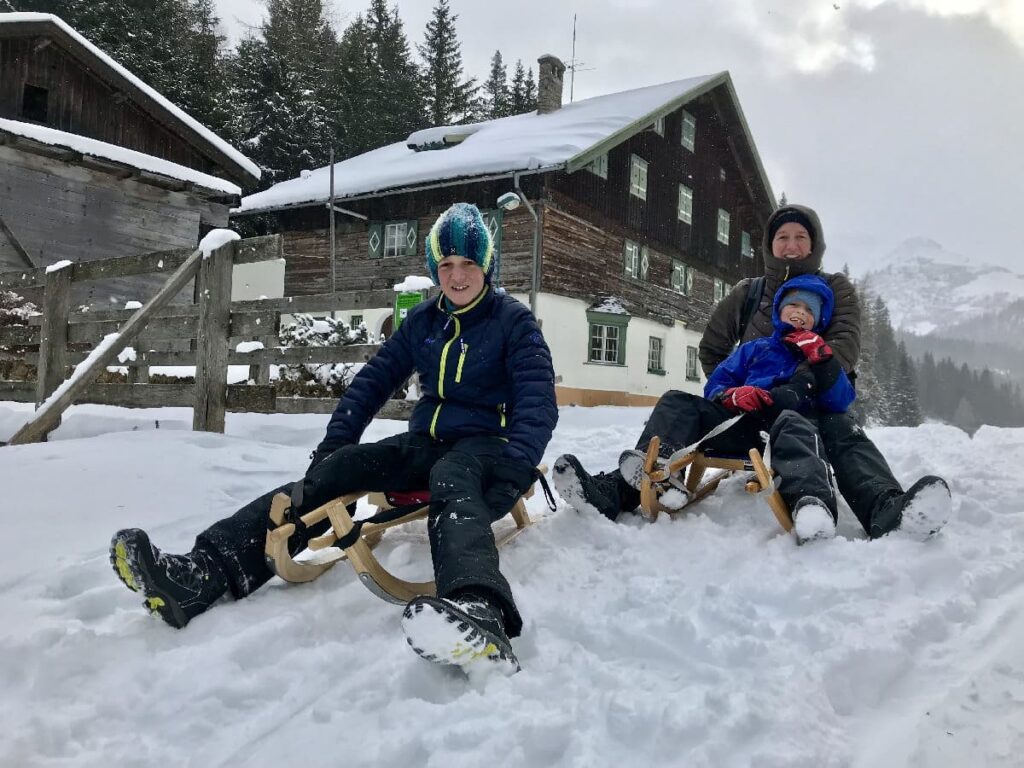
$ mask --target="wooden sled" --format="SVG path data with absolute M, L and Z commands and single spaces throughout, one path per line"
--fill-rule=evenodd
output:
M 723 480 L 737 472 L 752 472 L 745 485 L 745 490 L 753 495 L 766 492 L 765 497 L 780 526 L 788 532 L 792 530 L 793 522 L 789 509 L 772 481 L 772 473 L 764 463 L 761 453 L 755 448 L 751 448 L 747 457 L 725 457 L 697 451 L 676 459 L 667 466 L 657 467 L 657 460 L 660 447 L 660 439 L 656 435 L 650 442 L 645 459 L 644 470 L 640 491 L 641 497 L 640 509 L 645 518 L 654 521 L 661 512 L 672 514 L 687 510 L 694 504 L 714 491 Z M 664 506 L 659 500 L 669 490 L 678 487 L 671 480 L 679 481 L 686 473 L 682 484 L 688 496 L 687 504 L 679 510 Z
M 272 502 L 270 517 L 276 527 L 268 532 L 265 545 L 265 554 L 269 568 L 286 581 L 296 583 L 312 581 L 342 560 L 347 560 L 355 570 L 361 582 L 376 596 L 386 601 L 404 605 L 415 597 L 436 595 L 434 581 L 412 582 L 399 578 L 386 569 L 371 551 L 381 540 L 384 530 L 428 517 L 429 509 L 429 493 L 425 491 L 411 493 L 355 492 L 338 498 L 300 517 L 305 525 L 310 526 L 329 518 L 332 528 L 326 534 L 309 540 L 308 549 L 315 552 L 333 549 L 325 559 L 295 560 L 288 551 L 288 540 L 296 532 L 295 522 L 285 522 L 285 515 L 291 504 L 289 496 L 283 493 L 276 494 Z M 377 508 L 377 513 L 403 508 L 409 509 L 391 521 L 360 523 L 357 537 L 350 536 L 357 525 L 346 507 L 364 497 Z M 519 499 L 510 513 L 517 527 L 496 538 L 497 547 L 505 545 L 532 523 L 524 502 L 533 495 L 535 486 L 531 486 Z M 339 546 L 347 537 L 354 539 L 348 546 Z M 544 475 L 546 468 L 541 466 L 538 470 Z

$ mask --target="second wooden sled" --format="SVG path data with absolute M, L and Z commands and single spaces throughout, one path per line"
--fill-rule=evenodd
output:
M 265 555 L 270 569 L 286 581 L 296 583 L 312 581 L 342 560 L 347 560 L 355 570 L 360 581 L 376 596 L 386 601 L 403 605 L 418 596 L 435 596 L 434 581 L 416 582 L 404 580 L 391 573 L 378 560 L 371 550 L 380 542 L 385 530 L 427 517 L 429 510 L 429 495 L 426 491 L 398 494 L 379 492 L 355 492 L 335 499 L 301 516 L 301 521 L 308 527 L 329 518 L 332 528 L 326 534 L 309 540 L 308 549 L 315 552 L 333 549 L 325 559 L 295 560 L 288 549 L 288 540 L 295 533 L 296 524 L 284 520 L 292 501 L 287 494 L 279 493 L 273 498 L 270 515 L 275 527 L 267 532 Z M 364 522 L 359 524 L 358 536 L 351 536 L 358 523 L 354 520 L 346 507 L 364 497 L 381 512 L 408 509 L 396 518 L 382 522 Z M 525 506 L 525 500 L 533 496 L 534 489 L 532 485 L 518 500 L 510 513 L 517 527 L 496 538 L 497 547 L 505 545 L 532 523 Z M 346 547 L 338 546 L 348 538 L 354 539 Z M 539 467 L 542 475 L 546 468 Z
M 773 483 L 772 472 L 765 464 L 761 454 L 756 448 L 751 448 L 747 456 L 721 456 L 700 451 L 695 451 L 673 461 L 668 466 L 656 467 L 661 439 L 656 436 L 649 442 L 640 489 L 641 498 L 640 509 L 645 518 L 654 521 L 660 513 L 677 513 L 685 510 L 714 491 L 723 480 L 737 472 L 752 472 L 745 485 L 745 490 L 752 494 L 764 493 L 768 504 L 781 527 L 788 532 L 793 528 L 792 516 L 787 505 Z M 670 489 L 676 487 L 672 480 L 683 478 L 683 486 L 687 495 L 686 505 L 678 510 L 662 505 L 660 499 Z

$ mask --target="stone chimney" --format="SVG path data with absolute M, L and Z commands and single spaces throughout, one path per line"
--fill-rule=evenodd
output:
M 538 83 L 538 114 L 544 114 L 554 112 L 561 108 L 563 91 L 563 76 L 566 68 L 562 61 L 553 55 L 545 54 L 539 58 Z

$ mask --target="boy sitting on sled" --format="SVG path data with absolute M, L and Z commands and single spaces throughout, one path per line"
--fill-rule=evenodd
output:
M 431 496 L 428 530 L 438 598 L 419 597 L 406 606 L 403 622 L 409 644 L 424 658 L 467 668 L 492 663 L 509 674 L 519 668 L 508 638 L 518 636 L 523 625 L 507 581 L 500 572 L 491 523 L 507 514 L 534 481 L 536 469 L 558 419 L 551 356 L 533 314 L 523 304 L 491 287 L 493 252 L 491 236 L 477 207 L 457 202 L 437 219 L 426 241 L 427 266 L 442 295 L 413 308 L 395 333 L 359 372 L 337 406 L 298 493 L 293 493 L 291 483 L 269 492 L 199 534 L 191 552 L 180 556 L 159 551 L 140 528 L 120 530 L 112 538 L 110 556 L 117 576 L 131 589 L 142 593 L 151 612 L 178 629 L 228 594 L 237 599 L 249 595 L 273 577 L 263 555 L 271 502 L 280 491 L 300 501 L 294 515 L 307 513 L 334 499 L 356 491 L 415 491 L 429 488 Z M 378 410 L 413 372 L 418 371 L 422 395 L 411 416 L 408 432 L 368 444 L 359 444 L 362 434 Z M 329 527 L 329 519 L 297 531 L 288 547 L 295 554 Z
M 849 378 L 819 333 L 829 325 L 835 300 L 827 283 L 816 275 L 800 275 L 784 283 L 773 298 L 774 334 L 743 343 L 715 369 L 705 386 L 704 399 L 684 392 L 667 393 L 653 413 L 638 444 L 645 445 L 656 435 L 662 439 L 662 457 L 696 443 L 716 427 L 741 414 L 743 418 L 719 434 L 701 442 L 700 450 L 744 456 L 751 447 L 762 447 L 761 431 L 768 431 L 772 467 L 780 478 L 779 492 L 791 511 L 798 542 L 835 536 L 838 502 L 815 423 L 817 412 L 844 413 L 856 397 Z M 594 482 L 573 456 L 562 457 L 556 465 L 555 484 L 563 498 L 586 498 L 594 492 L 585 485 Z M 637 494 L 621 506 L 638 505 L 645 453 L 638 449 L 622 453 L 619 470 L 624 480 Z

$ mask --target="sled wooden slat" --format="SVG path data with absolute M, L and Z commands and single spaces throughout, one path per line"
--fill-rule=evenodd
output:
M 751 471 L 756 475 L 744 485 L 748 493 L 757 494 L 770 489 L 766 499 L 777 521 L 784 530 L 791 531 L 793 524 L 787 505 L 773 485 L 771 472 L 765 464 L 759 451 L 751 448 L 748 459 L 713 456 L 698 451 L 673 461 L 671 466 L 660 470 L 654 468 L 661 441 L 655 436 L 649 445 L 644 465 L 644 476 L 641 481 L 640 494 L 640 512 L 646 518 L 653 521 L 662 512 L 673 514 L 687 510 L 695 503 L 715 491 L 722 481 L 736 472 Z M 660 497 L 665 491 L 669 478 L 684 471 L 686 475 L 683 484 L 689 496 L 684 509 L 670 509 L 661 504 Z
M 363 523 L 360 538 L 353 544 L 330 559 L 318 559 L 314 561 L 294 560 L 288 549 L 288 539 L 296 532 L 294 523 L 284 523 L 284 514 L 292 502 L 286 493 L 279 493 L 272 500 L 270 518 L 276 527 L 267 532 L 265 554 L 269 567 L 284 580 L 297 583 L 312 581 L 341 560 L 347 560 L 353 567 L 362 583 L 373 593 L 386 601 L 403 605 L 418 596 L 434 596 L 436 591 L 434 582 L 414 582 L 401 579 L 384 568 L 371 551 L 381 539 L 385 530 L 424 518 L 429 514 L 429 504 L 423 505 L 395 520 L 379 523 Z M 301 516 L 301 521 L 309 527 L 330 518 L 332 530 L 307 542 L 311 551 L 321 551 L 332 547 L 353 529 L 355 522 L 346 507 L 364 497 L 381 511 L 392 508 L 385 495 L 378 492 L 356 492 L 340 497 Z M 525 500 L 534 494 L 533 485 L 520 498 L 510 513 L 517 527 L 495 538 L 499 548 L 509 542 L 532 523 L 525 506 Z M 546 473 L 546 467 L 539 468 L 542 474 Z
M 761 454 L 755 449 L 751 449 L 749 456 L 759 483 L 764 491 L 771 487 L 772 491 L 767 498 L 768 503 L 779 523 L 787 532 L 792 531 L 793 521 L 788 507 L 773 484 L 771 473 L 764 463 Z

